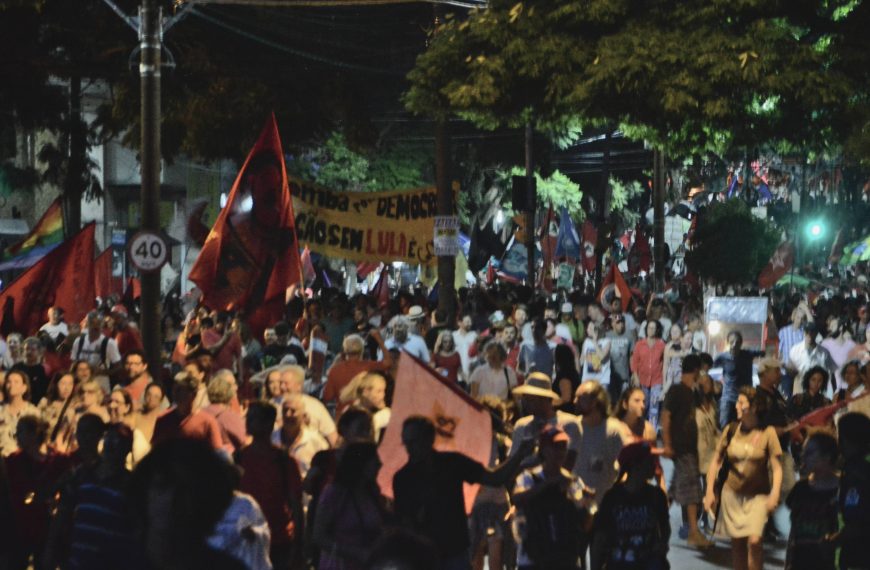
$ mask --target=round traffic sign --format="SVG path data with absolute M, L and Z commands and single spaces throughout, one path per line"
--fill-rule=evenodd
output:
M 169 252 L 167 242 L 160 234 L 149 231 L 141 231 L 134 235 L 129 243 L 128 252 L 130 258 L 133 264 L 139 271 L 146 272 L 158 271 L 167 261 Z

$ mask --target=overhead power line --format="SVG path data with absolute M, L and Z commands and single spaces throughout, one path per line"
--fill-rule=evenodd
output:
M 192 4 L 213 4 L 282 7 L 346 7 L 403 4 L 421 3 L 438 4 L 467 8 L 484 8 L 487 4 L 485 0 L 186 0 L 179 3 Z

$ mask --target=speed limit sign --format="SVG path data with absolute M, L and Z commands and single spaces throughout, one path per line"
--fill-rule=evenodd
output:
M 167 242 L 160 234 L 148 231 L 139 231 L 130 241 L 128 247 L 128 254 L 134 266 L 141 272 L 150 272 L 159 270 L 167 261 L 169 252 Z

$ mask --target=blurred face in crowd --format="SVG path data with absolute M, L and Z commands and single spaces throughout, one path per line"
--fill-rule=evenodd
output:
M 525 310 L 521 308 L 517 308 L 514 313 L 514 321 L 517 327 L 520 328 L 527 322 L 528 316 Z
M 100 318 L 96 315 L 90 315 L 86 317 L 85 326 L 87 330 L 89 335 L 93 338 L 95 338 L 101 334 L 102 323 Z
M 714 389 L 713 383 L 713 379 L 709 375 L 706 366 L 702 366 L 702 367 L 697 380 L 697 384 L 702 394 L 708 395 L 713 393 Z
M 549 442 L 540 446 L 540 455 L 544 464 L 551 467 L 559 467 L 564 465 L 568 449 L 568 441 L 557 441 L 555 442 Z
M 96 383 L 90 382 L 82 385 L 82 399 L 83 403 L 86 408 L 90 408 L 102 405 L 103 395 L 101 388 Z
M 74 380 L 72 374 L 65 374 L 61 376 L 57 383 L 57 390 L 59 399 L 63 401 L 67 399 L 72 394 L 74 387 Z
M 188 364 L 184 366 L 184 371 L 186 372 L 198 380 L 202 383 L 205 377 L 205 373 L 197 365 L 193 364 Z
M 274 345 L 277 340 L 277 336 L 273 328 L 269 328 L 264 331 L 264 341 L 266 345 Z
M 19 397 L 23 398 L 27 391 L 27 386 L 23 378 L 20 374 L 13 372 L 8 372 L 5 381 L 6 395 L 7 399 L 11 400 Z
M 307 424 L 307 417 L 305 413 L 304 406 L 302 399 L 298 397 L 291 397 L 284 401 L 282 405 L 282 411 L 283 427 L 287 429 L 300 429 L 303 425 Z
M 686 351 L 691 350 L 693 346 L 693 333 L 687 330 L 682 336 L 680 342 L 680 346 L 681 350 Z
M 120 422 L 124 417 L 130 413 L 130 407 L 126 402 L 124 395 L 118 390 L 112 390 L 108 404 L 108 409 L 111 421 L 115 423 Z
M 21 348 L 21 337 L 16 334 L 12 334 L 7 337 L 7 346 L 11 353 L 17 355 Z
M 486 350 L 485 357 L 487 363 L 490 367 L 494 368 L 498 368 L 502 366 L 504 361 L 498 348 L 494 345 L 490 345 Z
M 628 414 L 635 418 L 643 417 L 645 409 L 645 396 L 642 390 L 636 389 L 638 390 L 633 390 L 628 400 L 624 405 Z
M 125 370 L 128 376 L 131 380 L 135 380 L 144 374 L 147 368 L 147 366 L 142 356 L 138 354 L 129 354 L 125 360 Z
M 625 322 L 623 318 L 613 318 L 611 322 L 612 322 L 613 331 L 618 335 L 624 334 L 626 328 Z
M 573 315 L 575 320 L 581 321 L 585 320 L 587 314 L 586 307 L 578 304 L 573 305 Z
M 282 371 L 280 377 L 280 386 L 282 394 L 300 394 L 302 390 L 304 379 L 299 377 L 294 371 Z
M 824 379 L 823 375 L 819 373 L 815 373 L 808 379 L 808 391 L 811 396 L 813 396 L 819 393 L 821 389 Z
M 727 338 L 729 348 L 732 353 L 736 353 L 740 351 L 742 347 L 742 339 L 738 334 L 730 333 Z
M 368 386 L 364 388 L 361 395 L 364 402 L 369 409 L 379 410 L 385 408 L 386 382 L 383 378 L 379 378 L 372 381 Z
M 657 337 L 657 328 L 656 323 L 652 321 L 648 321 L 646 328 L 646 334 L 647 338 L 651 339 Z
M 281 376 L 280 372 L 274 371 L 268 374 L 266 382 L 267 395 L 270 397 L 276 397 L 281 395 Z
M 459 324 L 461 330 L 465 331 L 469 331 L 471 329 L 472 325 L 472 320 L 470 316 L 466 315 L 461 320 Z
M 847 386 L 851 388 L 857 385 L 861 381 L 859 367 L 854 364 L 849 364 L 843 371 L 843 379 Z
M 504 342 L 507 346 L 512 346 L 517 339 L 517 331 L 516 327 L 512 326 L 506 326 L 503 330 L 502 334 L 502 338 Z
M 60 312 L 57 308 L 53 307 L 48 310 L 48 319 L 51 325 L 57 325 L 61 320 L 60 316 Z
M 144 403 L 143 408 L 146 413 L 157 409 L 161 406 L 164 396 L 163 392 L 158 386 L 150 386 L 146 391 L 144 397 Z
M 671 326 L 669 340 L 673 343 L 679 342 L 682 336 L 682 331 L 679 325 L 675 324 Z
M 24 359 L 26 363 L 31 365 L 39 362 L 42 354 L 42 350 L 38 342 L 31 342 L 33 341 L 24 343 Z
M 735 407 L 737 419 L 741 420 L 750 407 L 750 403 L 748 399 L 744 394 L 740 394 L 736 402 Z
M 74 371 L 76 378 L 80 383 L 90 379 L 92 374 L 92 370 L 89 363 L 83 361 L 76 364 Z

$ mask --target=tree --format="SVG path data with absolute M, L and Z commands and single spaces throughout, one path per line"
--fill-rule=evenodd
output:
M 687 252 L 686 259 L 689 269 L 704 279 L 711 279 L 718 283 L 731 284 L 741 284 L 754 281 L 761 270 L 767 263 L 780 241 L 779 231 L 766 221 L 754 216 L 746 204 L 740 200 L 731 200 L 713 204 L 703 210 L 693 237 L 691 250 Z
M 850 1 L 805 0 L 790 3 L 773 0 L 679 0 L 632 2 L 624 0 L 524 0 L 493 0 L 487 9 L 472 12 L 466 20 L 448 22 L 433 39 L 409 77 L 412 83 L 405 102 L 415 112 L 434 114 L 454 112 L 476 118 L 481 124 L 515 123 L 531 112 L 541 125 L 561 125 L 570 116 L 585 124 L 622 124 L 673 157 L 710 149 L 718 150 L 780 138 L 806 145 L 824 145 L 838 105 L 851 98 L 854 83 L 843 70 L 830 67 L 831 55 L 822 40 L 831 29 L 838 9 Z

